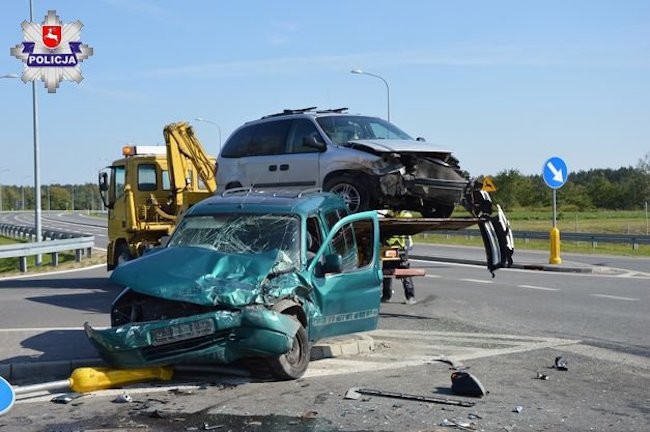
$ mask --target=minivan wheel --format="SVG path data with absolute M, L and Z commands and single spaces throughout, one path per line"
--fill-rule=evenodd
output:
M 366 210 L 369 208 L 370 197 L 367 189 L 361 178 L 357 178 L 347 175 L 342 175 L 342 176 L 331 179 L 326 182 L 324 186 L 324 190 L 340 195 L 344 200 L 350 212 L 353 213 Z
M 269 361 L 269 366 L 274 377 L 281 380 L 291 380 L 300 378 L 305 372 L 308 366 L 310 358 L 310 350 L 306 329 L 301 325 L 294 336 L 292 348 L 288 352 L 272 358 Z

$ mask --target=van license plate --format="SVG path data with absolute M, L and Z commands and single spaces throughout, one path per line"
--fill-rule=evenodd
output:
M 151 331 L 152 345 L 156 346 L 163 345 L 180 341 L 205 336 L 215 333 L 215 325 L 213 319 L 205 319 L 201 320 L 178 324 L 168 326 L 163 328 L 155 329 Z

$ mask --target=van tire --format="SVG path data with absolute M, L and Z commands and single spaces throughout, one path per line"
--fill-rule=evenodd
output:
M 293 346 L 289 352 L 273 357 L 269 361 L 269 366 L 274 377 L 280 380 L 292 380 L 300 378 L 305 372 L 309 364 L 310 356 L 310 348 L 306 330 L 301 324 L 293 339 Z

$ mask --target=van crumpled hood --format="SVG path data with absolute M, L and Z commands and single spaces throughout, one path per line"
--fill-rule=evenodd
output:
M 221 305 L 240 307 L 253 303 L 261 293 L 261 284 L 273 267 L 278 253 L 273 251 L 256 255 L 228 254 L 200 247 L 167 247 L 116 267 L 109 279 L 142 294 L 174 301 L 182 301 L 206 306 Z
M 451 153 L 451 150 L 445 149 L 437 146 L 433 144 L 421 141 L 411 140 L 385 139 L 365 140 L 352 140 L 345 145 L 351 148 L 362 146 L 368 147 L 377 152 L 415 152 L 419 153 L 428 152 L 436 152 Z

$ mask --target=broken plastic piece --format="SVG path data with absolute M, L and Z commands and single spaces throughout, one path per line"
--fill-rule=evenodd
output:
M 469 372 L 461 371 L 456 371 L 451 374 L 452 388 L 451 387 L 453 393 L 459 395 L 466 396 L 481 397 L 487 394 L 486 390 L 477 378 Z
M 459 422 L 454 420 L 450 420 L 445 418 L 440 424 L 440 426 L 451 427 L 455 427 L 464 430 L 476 430 L 473 426 L 474 424 L 470 422 Z
M 132 397 L 128 394 L 127 393 L 123 393 L 113 400 L 114 403 L 130 403 L 133 401 Z
M 537 372 L 536 379 L 544 380 L 548 380 L 550 376 Z
M 473 402 L 453 399 L 407 394 L 373 389 L 359 388 L 354 387 L 349 389 L 345 396 L 346 399 L 359 399 L 363 395 L 385 397 L 434 403 L 467 407 L 471 407 L 476 404 Z
M 516 406 L 513 411 L 513 412 L 520 413 L 523 411 L 523 407 L 521 406 Z
M 71 402 L 71 401 L 80 397 L 84 395 L 81 393 L 71 392 L 69 393 L 61 394 L 61 395 L 54 397 L 51 401 L 51 402 L 59 404 L 67 404 Z
M 555 359 L 554 366 L 557 370 L 566 371 L 568 370 L 568 367 L 566 359 L 565 359 L 561 356 L 557 356 Z

